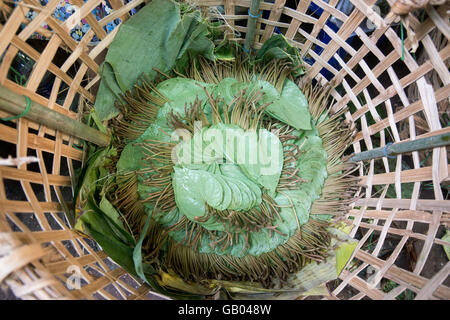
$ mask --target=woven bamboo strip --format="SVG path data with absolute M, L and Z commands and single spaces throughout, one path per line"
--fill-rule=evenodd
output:
M 397 281 L 404 281 L 405 283 L 410 284 L 418 288 L 422 288 L 427 284 L 427 279 L 405 270 L 397 267 L 398 266 L 393 266 L 388 270 L 387 274 L 391 279 L 395 279 Z M 363 260 L 367 262 L 376 267 L 380 267 L 383 263 L 383 259 L 376 258 L 366 252 L 362 251 L 357 251 L 356 258 Z M 433 293 L 438 297 L 446 300 L 450 299 L 450 289 L 447 287 L 442 285 Z
M 378 76 L 387 68 L 391 66 L 394 62 L 400 58 L 401 54 L 402 53 L 398 54 L 399 51 L 392 51 L 386 58 L 379 60 L 384 63 L 379 64 L 372 70 L 375 75 Z M 421 24 L 416 36 L 420 39 L 429 32 L 430 32 L 434 24 L 429 19 L 422 24 Z M 361 58 L 369 52 L 368 48 L 364 45 L 359 51 L 348 63 L 349 67 L 352 68 L 359 62 Z M 362 82 L 360 82 L 353 88 L 354 94 L 359 94 L 363 88 L 367 87 L 368 83 L 366 79 Z M 370 38 L 375 42 L 389 29 L 382 29 L 380 30 L 376 30 Z M 338 109 L 347 103 L 348 103 L 349 99 L 345 97 L 341 100 L 339 100 L 334 108 Z M 441 15 L 445 13 L 445 8 L 440 8 Z M 405 77 L 413 75 L 414 71 L 415 70 L 411 70 L 411 73 Z M 343 75 L 337 77 L 337 80 L 341 80 Z M 404 48 L 409 48 L 407 43 Z M 402 84 L 402 88 L 406 86 L 406 84 Z M 394 39 L 392 33 L 390 38 Z M 336 40 L 338 37 L 332 37 Z M 416 80 L 418 78 L 414 78 L 412 81 Z M 377 53 L 378 49 L 373 52 Z M 395 45 L 397 45 L 397 41 L 395 41 Z M 444 61 L 446 59 L 441 57 Z M 399 49 L 401 50 L 401 46 Z
M 393 114 L 394 120 L 397 122 L 405 119 L 409 116 L 422 110 L 423 110 L 423 104 L 420 100 L 410 105 L 409 109 L 403 109 Z M 450 85 L 437 90 L 435 93 L 436 97 L 436 101 L 439 102 L 447 98 L 450 93 Z M 371 126 L 368 129 L 371 135 L 376 133 L 387 127 L 388 119 L 383 119 L 382 121 Z M 362 133 L 358 133 L 355 137 L 355 140 L 362 140 Z
M 430 176 L 432 172 L 432 167 L 423 167 L 425 168 L 405 170 L 401 171 L 401 182 L 404 183 L 414 182 L 421 181 L 430 181 Z M 373 176 L 371 181 L 372 185 L 378 185 L 387 184 L 395 182 L 395 173 L 384 173 L 382 174 L 378 174 Z M 362 177 L 360 182 L 361 186 L 366 184 L 366 177 Z M 447 177 L 446 180 L 450 178 Z
M 310 48 L 312 43 L 314 43 L 315 42 L 311 39 L 316 39 L 319 33 L 324 27 L 326 22 L 330 16 L 331 12 L 328 10 L 337 4 L 337 0 L 332 0 L 329 5 L 319 0 L 316 4 L 326 10 L 320 17 L 317 22 L 318 23 L 315 23 L 310 35 L 307 40 L 302 47 L 301 52 L 304 55 Z M 345 16 L 346 15 L 338 17 L 343 21 L 345 21 L 347 17 Z M 336 18 L 338 18 L 337 15 Z M 302 35 L 304 35 L 303 32 Z
M 416 297 L 416 299 L 420 300 L 425 299 L 434 293 L 434 292 L 440 284 L 441 283 L 447 278 L 450 272 L 450 262 L 447 262 L 447 263 L 444 268 L 443 268 L 430 280 L 427 283 L 418 293 Z
M 420 210 L 448 210 L 450 204 L 450 200 L 425 200 L 421 199 L 417 200 L 417 204 L 416 208 Z M 410 207 L 411 199 L 385 199 L 381 202 L 383 208 L 395 208 L 393 207 L 407 209 Z M 380 200 L 379 198 L 371 198 L 369 199 L 359 199 L 355 201 L 355 205 L 360 206 L 370 206 L 375 207 Z
M 286 0 L 275 0 L 273 9 L 271 11 L 269 17 L 269 21 L 277 21 L 280 19 L 282 12 L 284 6 L 286 2 Z M 270 25 L 267 25 L 264 31 L 264 33 L 260 40 L 262 42 L 264 42 L 270 38 L 270 37 L 273 33 L 274 29 L 274 25 L 268 24 Z M 261 20 L 261 22 L 268 23 L 265 21 Z
M 425 211 L 409 210 L 401 210 L 397 212 L 394 220 L 403 221 L 411 220 L 419 222 L 430 223 L 431 221 L 432 214 Z M 383 220 L 387 218 L 391 211 L 385 210 L 366 210 L 363 216 L 364 218 L 373 219 L 379 219 Z M 359 210 L 354 209 L 349 211 L 349 216 L 355 216 L 359 214 Z M 442 219 L 443 222 L 448 222 L 450 217 L 446 216 L 443 216 Z M 438 238 L 436 241 L 440 241 Z
M 427 236 L 419 233 L 415 233 L 407 230 L 394 228 L 389 228 L 389 233 L 393 235 L 403 236 L 407 236 L 413 238 L 424 241 L 427 240 Z M 363 228 L 381 232 L 383 230 L 383 226 L 378 226 L 371 224 L 363 222 L 361 222 L 359 227 Z M 442 245 L 446 244 L 447 243 L 438 239 L 434 239 L 434 243 Z M 433 218 L 433 215 L 431 215 L 431 218 Z M 427 221 L 430 223 L 433 221 Z
M 48 175 L 48 183 L 53 185 L 66 186 L 70 186 L 71 181 L 70 177 L 66 176 L 54 175 Z M 39 173 L 35 172 L 27 171 L 19 179 L 27 181 L 34 183 L 43 183 L 43 178 Z M 4 178 L 11 179 L 17 179 L 19 173 L 17 169 L 8 167 L 0 167 L 0 171 L 1 171 Z
M 28 136 L 29 147 L 35 149 L 39 148 L 39 149 L 50 153 L 54 150 L 55 142 L 51 140 L 29 133 Z M 16 144 L 18 140 L 17 139 L 16 131 L 8 126 L 0 125 L 1 136 L 2 140 L 11 143 Z M 67 145 L 62 145 L 61 150 L 62 148 L 62 155 L 73 159 L 80 160 L 82 153 L 81 151 L 71 147 L 65 146 Z
M 38 259 L 46 255 L 46 251 L 37 244 L 33 244 L 35 245 L 25 246 L 13 251 L 13 252 L 6 256 L 0 259 L 1 264 L 3 269 L 0 272 L 0 280 L 2 280 L 11 272 L 19 268 L 36 259 Z M 24 257 L 27 257 L 25 261 Z

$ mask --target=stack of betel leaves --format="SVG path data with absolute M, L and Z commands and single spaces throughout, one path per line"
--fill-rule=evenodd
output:
M 92 115 L 98 128 L 113 135 L 111 145 L 106 148 L 89 147 L 88 161 L 81 172 L 75 193 L 75 230 L 93 238 L 109 256 L 129 273 L 149 284 L 153 290 L 173 298 L 248 298 L 271 299 L 328 294 L 324 283 L 337 278 L 357 244 L 347 235 L 350 227 L 337 220 L 345 214 L 357 187 L 357 180 L 350 174 L 355 166 L 342 160 L 342 155 L 351 140 L 351 131 L 338 115 L 329 112 L 329 89 L 312 86 L 311 82 L 300 89 L 296 82 L 303 72 L 301 59 L 296 48 L 291 47 L 282 35 L 274 35 L 256 52 L 246 53 L 238 43 L 225 39 L 223 21 L 207 20 L 191 6 L 169 0 L 153 0 L 120 27 L 101 67 L 101 83 Z

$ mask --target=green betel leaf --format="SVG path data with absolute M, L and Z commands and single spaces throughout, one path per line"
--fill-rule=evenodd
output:
M 258 133 L 258 139 L 257 143 L 248 143 L 252 147 L 247 150 L 246 156 L 250 159 L 252 155 L 256 156 L 254 160 L 242 163 L 240 166 L 246 174 L 249 177 L 263 187 L 268 190 L 270 195 L 274 195 L 276 187 L 277 187 L 283 166 L 283 147 L 280 141 L 276 135 L 264 129 L 260 129 Z M 251 140 L 251 135 L 256 133 L 250 132 L 248 140 Z
M 139 76 L 143 73 L 148 74 L 150 79 L 155 79 L 156 73 L 153 67 L 168 73 L 175 65 L 177 59 L 192 51 L 193 54 L 204 54 L 208 59 L 213 59 L 214 44 L 207 38 L 208 32 L 206 27 L 201 21 L 199 12 L 188 13 L 182 16 L 180 14 L 179 4 L 171 0 L 153 0 L 130 19 L 122 24 L 109 48 L 102 69 L 102 79 L 95 103 L 95 107 L 100 120 L 107 120 L 117 115 L 118 111 L 114 105 L 114 101 L 121 93 L 132 88 Z
M 224 45 L 225 46 L 219 46 L 215 48 L 214 53 L 216 58 L 220 60 L 227 61 L 231 61 L 235 60 L 234 52 L 233 52 L 232 48 L 229 47 Z
M 100 245 L 107 255 L 117 263 L 129 273 L 134 276 L 136 276 L 133 260 L 132 261 L 133 248 L 126 245 L 114 238 L 107 235 L 103 234 L 95 229 L 87 222 L 83 222 L 84 228 L 87 234 L 91 236 Z
M 234 78 L 225 78 L 217 84 L 214 88 L 212 92 L 214 97 L 220 97 L 224 99 L 225 103 L 230 104 L 234 98 L 238 93 L 238 87 L 241 83 L 237 80 Z
M 249 82 L 241 82 L 233 78 L 225 78 L 220 81 L 214 88 L 212 92 L 214 97 L 221 97 L 229 105 L 233 100 L 242 90 L 246 90 L 247 95 L 251 92 L 261 91 L 263 94 L 261 101 L 261 104 L 270 103 L 280 98 L 280 95 L 274 86 L 268 82 L 263 80 L 258 80 L 256 75 L 253 80 Z
M 104 174 L 105 172 L 103 166 L 104 166 L 111 161 L 108 158 L 109 156 L 116 155 L 116 149 L 112 147 L 110 148 L 102 148 L 96 151 L 91 155 L 86 164 L 83 168 L 78 178 L 78 181 L 75 187 L 74 193 L 74 197 L 73 208 L 76 213 L 79 208 L 81 198 L 86 199 L 88 195 L 95 194 L 100 187 L 102 183 L 100 181 L 104 182 Z
M 139 170 L 141 167 L 140 165 L 143 157 L 142 150 L 139 146 L 136 146 L 132 144 L 127 144 L 123 150 L 120 158 L 116 165 L 117 172 L 121 173 L 123 172 Z
M 278 205 L 282 206 L 280 214 L 285 220 L 295 224 L 297 224 L 296 220 L 298 219 L 298 223 L 301 225 L 305 224 L 309 218 L 309 212 L 312 201 L 308 194 L 302 190 L 286 190 L 281 193 L 278 193 L 275 200 Z M 291 232 L 290 228 L 286 228 L 284 232 Z M 294 205 L 293 209 L 290 205 Z
M 118 114 L 118 110 L 114 107 L 114 102 L 117 96 L 132 86 L 143 72 L 147 73 L 152 77 L 156 76 L 153 67 L 157 67 L 162 70 L 167 71 L 168 66 L 165 57 L 171 56 L 166 51 L 168 32 L 174 29 L 180 20 L 180 15 L 178 7 L 173 1 L 155 0 L 146 6 L 130 19 L 121 25 L 119 30 L 109 48 L 104 64 L 104 68 L 109 71 L 102 74 L 102 79 L 96 99 L 95 107 L 101 120 L 106 120 L 111 118 Z M 153 44 L 157 46 L 156 48 L 148 44 Z
M 346 230 L 346 228 L 342 226 L 338 226 L 335 228 L 329 228 L 329 232 L 334 235 L 337 240 L 337 244 L 334 250 L 336 258 L 336 269 L 337 275 L 341 275 L 340 274 L 348 262 L 358 244 L 358 241 L 352 238 L 347 234 L 351 229 Z
M 443 247 L 443 248 L 445 252 L 448 259 L 449 261 L 450 259 L 450 246 L 446 245 L 444 246 Z M 449 242 L 450 242 L 450 232 L 447 228 L 446 233 L 442 238 L 442 240 Z
M 311 130 L 311 117 L 308 108 L 308 103 L 306 98 L 296 84 L 289 80 L 286 80 L 281 93 L 280 98 L 276 99 L 266 110 L 266 112 L 275 118 L 286 123 L 299 130 Z
M 186 36 L 184 37 L 184 41 L 176 59 L 180 59 L 184 54 L 185 56 L 188 52 L 194 56 L 201 54 L 205 57 L 211 60 L 215 60 L 214 51 L 214 43 L 208 38 L 209 32 L 207 25 L 202 23 L 200 11 L 194 11 L 194 12 L 187 14 L 183 16 L 183 21 L 189 21 L 189 29 Z M 186 23 L 178 25 L 178 30 L 175 30 L 174 33 L 182 34 L 186 28 Z
M 265 129 L 245 131 L 240 128 L 233 125 L 218 124 L 205 128 L 200 132 L 195 133 L 191 140 L 181 143 L 177 148 L 176 153 L 178 161 L 178 165 L 188 166 L 192 169 L 192 164 L 197 164 L 200 162 L 206 164 L 221 162 L 225 157 L 228 162 L 237 164 L 245 175 L 241 175 L 239 179 L 250 179 L 266 189 L 273 195 L 280 177 L 283 165 L 283 147 L 277 136 Z
M 131 234 L 123 228 L 112 219 L 103 211 L 99 208 L 94 198 L 93 194 L 89 194 L 87 198 L 87 202 L 83 209 L 84 213 L 80 218 L 81 221 L 89 223 L 91 226 L 93 228 L 102 234 L 110 237 L 114 238 L 123 243 L 131 246 L 135 244 L 135 241 Z
M 122 91 L 115 79 L 114 71 L 110 63 L 104 61 L 99 68 L 99 73 L 101 76 L 101 80 L 98 92 L 96 96 L 95 105 L 95 109 L 98 116 L 100 120 L 107 120 L 112 118 L 118 114 L 118 111 L 114 105 L 115 101 L 121 97 L 119 95 Z
M 172 78 L 159 83 L 157 87 L 162 94 L 169 99 L 164 108 L 161 109 L 158 113 L 158 118 L 164 118 L 165 120 L 170 110 L 177 114 L 184 114 L 186 105 L 189 107 L 195 100 L 196 98 L 206 102 L 207 98 L 204 88 L 206 88 L 209 93 L 215 85 L 213 85 L 185 78 Z
M 147 278 L 144 272 L 144 268 L 142 256 L 142 244 L 147 234 L 148 229 L 151 221 L 152 213 L 149 212 L 143 229 L 142 230 L 140 237 L 135 247 L 132 252 L 132 258 L 133 260 L 135 273 L 140 277 L 143 281 L 148 282 Z
M 274 48 L 278 48 L 282 50 L 288 48 L 289 45 L 286 39 L 283 35 L 279 34 L 280 35 L 275 35 L 268 39 L 258 51 L 256 57 L 257 60 L 261 60 L 265 59 L 270 60 L 270 57 L 267 56 L 268 51 L 269 51 Z
M 256 61 L 261 63 L 266 63 L 274 59 L 279 60 L 287 60 L 292 63 L 293 71 L 293 76 L 297 77 L 305 73 L 302 64 L 302 60 L 299 52 L 297 48 L 293 47 L 289 44 L 287 39 L 281 34 L 277 34 L 268 39 L 258 51 L 256 57 Z
M 105 196 L 103 196 L 100 202 L 99 207 L 104 214 L 113 222 L 116 227 L 120 228 L 124 232 L 128 232 L 125 228 L 124 224 L 120 218 L 120 214 L 119 213 L 109 201 L 107 200 Z
M 185 215 L 189 220 L 195 221 L 195 217 L 202 217 L 206 215 L 205 203 L 210 206 L 219 210 L 231 209 L 236 210 L 247 210 L 254 206 L 255 202 L 261 201 L 261 191 L 257 186 L 242 174 L 240 174 L 241 180 L 225 175 L 221 175 L 202 170 L 193 170 L 185 168 L 180 168 L 174 167 L 173 182 L 176 203 L 181 213 Z M 213 217 L 206 222 L 198 222 L 207 229 L 224 230 L 224 226 L 216 221 Z M 228 165 L 227 168 L 234 165 Z M 234 166 L 238 170 L 240 168 Z
M 202 172 L 200 171 L 192 170 L 184 168 L 179 168 L 175 167 L 172 178 L 172 182 L 175 194 L 175 198 L 178 208 L 188 219 L 193 220 L 197 217 L 203 217 L 206 213 L 205 203 L 200 192 L 197 187 L 201 180 L 202 176 Z

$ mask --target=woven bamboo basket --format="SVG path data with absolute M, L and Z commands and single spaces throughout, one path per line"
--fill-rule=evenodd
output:
M 336 112 L 347 106 L 345 117 L 356 130 L 350 153 L 357 153 L 395 143 L 448 133 L 450 84 L 448 61 L 450 57 L 448 3 L 392 1 L 377 5 L 375 0 L 350 0 L 351 6 L 344 10 L 337 0 L 305 0 L 299 1 L 267 0 L 260 3 L 253 46 L 258 49 L 274 32 L 283 34 L 301 52 L 307 71 L 302 81 L 316 80 L 322 84 L 332 83 L 334 101 L 330 108 Z M 83 153 L 79 138 L 22 117 L 13 121 L 0 121 L 0 158 L 13 157 L 0 166 L 0 281 L 2 288 L 23 299 L 161 299 L 148 287 L 135 280 L 109 258 L 96 243 L 70 230 L 65 213 L 72 196 L 75 171 L 82 166 Z M 446 200 L 449 177 L 448 155 L 444 146 L 395 156 L 362 161 L 359 166 L 360 188 L 345 218 L 354 225 L 350 235 L 358 239 L 359 244 L 338 280 L 328 284 L 329 292 L 324 299 L 450 299 L 450 264 L 443 250 L 450 242 L 442 239 L 450 220 L 450 200 Z M 109 0 L 113 11 L 98 21 L 91 12 L 102 0 L 69 0 L 78 10 L 64 22 L 52 15 L 60 0 L 50 0 L 44 7 L 38 0 L 24 0 L 12 6 L 0 0 L 0 54 L 0 85 L 7 89 L 70 118 L 79 119 L 84 101 L 93 103 L 100 78 L 97 71 L 118 28 L 106 33 L 104 26 L 118 18 L 123 22 L 130 18 L 130 10 L 144 6 L 145 0 Z M 226 20 L 237 41 L 244 41 L 251 0 L 197 0 L 205 15 Z M 10 74 L 17 57 L 31 61 L 27 83 L 19 83 Z M 70 30 L 84 18 L 91 27 L 79 42 L 71 37 Z M 75 273 L 81 276 L 80 288 L 74 289 L 67 285 Z M 52 86 L 45 91 L 42 84 L 53 76 Z M 31 39 L 37 35 L 43 39 L 38 47 Z M 38 162 L 19 161 L 29 156 L 38 158 Z M 9 113 L 0 110 L 0 118 L 10 117 Z M 31 10 L 36 13 L 33 20 L 26 19 Z

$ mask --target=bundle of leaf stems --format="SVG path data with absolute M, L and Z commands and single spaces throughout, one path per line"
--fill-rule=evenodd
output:
M 144 260 L 149 263 L 155 263 L 161 268 L 173 271 L 187 281 L 201 281 L 205 279 L 220 279 L 238 281 L 257 281 L 266 287 L 273 286 L 273 279 L 287 280 L 288 275 L 299 270 L 311 261 L 321 261 L 326 258 L 330 243 L 329 222 L 325 220 L 315 219 L 314 215 L 329 215 L 338 218 L 344 216 L 357 188 L 357 179 L 351 174 L 356 168 L 354 164 L 342 160 L 343 153 L 350 144 L 353 132 L 346 123 L 341 120 L 343 111 L 333 114 L 327 111 L 330 104 L 330 88 L 314 86 L 310 80 L 301 88 L 309 103 L 309 110 L 328 156 L 327 176 L 320 199 L 313 202 L 308 223 L 301 225 L 296 214 L 298 229 L 289 240 L 272 251 L 255 256 L 245 254 L 246 244 L 241 257 L 199 253 L 196 250 L 206 233 L 213 240 L 209 245 L 214 249 L 217 245 L 224 249 L 236 242 L 239 235 L 243 235 L 247 243 L 249 232 L 265 229 L 270 233 L 280 232 L 273 223 L 279 215 L 280 207 L 267 193 L 263 193 L 261 205 L 246 212 L 233 210 L 218 210 L 207 205 L 207 214 L 192 221 L 184 216 L 168 229 L 163 229 L 153 218 L 143 245 Z M 144 76 L 131 90 L 122 95 L 122 102 L 116 103 L 122 114 L 113 121 L 116 148 L 121 151 L 125 144 L 141 136 L 154 120 L 159 110 L 169 99 L 157 90 L 157 83 L 172 77 L 185 77 L 202 82 L 217 84 L 225 78 L 234 78 L 242 82 L 247 82 L 256 78 L 270 83 L 280 92 L 286 79 L 291 76 L 291 64 L 275 60 L 262 67 L 250 63 L 245 55 L 238 55 L 234 62 L 210 61 L 201 57 L 194 59 L 187 70 L 176 70 L 170 75 L 160 72 L 157 80 L 151 81 Z M 109 166 L 112 174 L 116 174 L 116 179 L 108 187 L 108 198 L 123 214 L 135 237 L 139 237 L 147 215 L 144 206 L 148 202 L 156 206 L 152 214 L 162 214 L 175 208 L 176 204 L 171 175 L 173 171 L 170 152 L 176 144 L 155 140 L 146 140 L 140 143 L 145 152 L 143 162 L 149 165 L 134 172 L 118 173 L 114 172 L 114 163 Z M 213 98 L 204 88 L 212 113 L 212 124 L 202 111 L 203 101 L 196 99 L 190 106 L 186 105 L 184 114 L 171 114 L 168 123 L 174 128 L 183 128 L 194 134 L 195 121 L 201 121 L 204 126 L 220 123 L 235 124 L 244 129 L 264 128 L 268 130 L 276 130 L 284 150 L 283 168 L 277 189 L 279 193 L 298 187 L 304 181 L 299 175 L 295 165 L 302 151 L 300 147 L 290 143 L 293 128 L 263 114 L 267 104 L 256 107 L 262 96 L 261 91 L 241 92 L 229 105 L 219 97 Z M 226 227 L 233 226 L 233 231 L 226 231 L 219 236 L 217 231 L 204 229 L 197 222 L 207 221 L 212 215 Z M 158 190 L 141 199 L 138 193 L 138 176 L 145 177 L 145 185 Z M 168 234 L 176 230 L 184 230 L 186 236 L 182 242 L 175 242 Z M 165 254 L 161 254 L 161 249 L 166 246 Z M 291 206 L 295 214 L 295 208 L 290 200 Z

